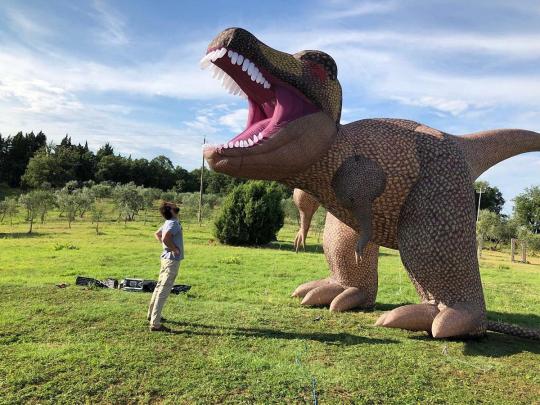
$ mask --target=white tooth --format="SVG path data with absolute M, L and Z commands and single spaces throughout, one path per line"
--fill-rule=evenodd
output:
M 234 51 L 231 58 L 231 62 L 234 66 L 236 63 L 238 58 L 238 54 L 235 52 Z
M 225 74 L 226 76 L 226 73 L 222 70 L 220 68 L 220 70 L 217 76 L 217 79 L 220 80 L 222 79 Z
M 228 145 L 229 148 L 233 148 L 234 146 L 233 142 L 229 142 Z
M 259 70 L 255 65 L 252 73 L 252 75 L 256 78 L 259 72 Z
M 256 143 L 258 142 L 258 138 L 256 134 L 254 135 L 253 136 L 253 142 Z
M 248 142 L 249 146 L 253 146 L 254 142 L 250 139 L 252 138 L 248 139 Z
M 202 70 L 208 67 L 211 63 L 209 56 L 209 54 L 207 54 L 201 59 L 199 63 Z
M 261 133 L 259 133 L 258 136 L 259 141 L 263 139 L 263 134 Z
M 227 53 L 228 57 L 231 58 L 233 54 L 233 51 L 231 50 L 230 49 Z
M 227 51 L 227 49 L 226 48 L 222 48 L 216 53 L 217 59 L 218 59 L 224 56 Z
M 227 89 L 229 89 L 230 85 L 230 83 L 232 80 L 232 78 L 226 74 L 225 74 L 222 79 L 222 85 Z
M 234 143 L 234 147 L 239 147 L 240 143 L 241 142 L 237 141 Z
M 244 59 L 243 55 L 239 54 L 238 56 L 237 63 L 236 61 L 237 65 L 242 65 L 242 64 L 244 60 Z
M 258 83 L 262 83 L 263 79 L 263 76 L 261 72 L 259 72 L 256 78 L 256 82 Z
M 219 58 L 219 51 L 217 50 L 212 51 L 209 55 L 210 57 L 211 62 L 212 61 L 213 62 Z
M 225 149 L 229 148 L 228 147 L 228 144 L 226 143 L 221 146 Z
M 216 66 L 213 70 L 212 77 L 215 78 L 216 78 L 221 71 L 221 69 Z
M 252 75 L 255 68 L 254 64 L 251 62 L 250 62 L 247 69 L 248 75 Z
M 250 64 L 250 63 L 249 59 L 245 58 L 244 62 L 242 64 L 242 71 L 244 71 L 245 72 L 248 68 Z

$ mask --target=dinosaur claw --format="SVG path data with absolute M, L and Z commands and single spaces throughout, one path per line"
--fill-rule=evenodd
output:
M 360 265 L 359 264 L 362 260 L 362 256 L 358 254 L 359 253 L 355 251 L 355 259 L 356 265 Z
M 375 323 L 375 326 L 383 326 L 384 321 L 388 313 L 389 312 L 386 312 L 379 316 L 379 317 Z
M 434 320 L 439 312 L 437 306 L 430 304 L 413 304 L 399 307 L 385 314 L 378 319 L 375 325 L 392 328 L 399 328 L 414 331 L 431 331 L 432 324 Z
M 322 306 L 330 304 L 335 298 L 345 290 L 341 285 L 337 284 L 330 283 L 316 288 L 307 293 L 301 303 L 303 305 L 318 306 Z
M 337 312 L 341 312 L 346 311 L 350 309 L 359 307 L 365 302 L 366 298 L 366 294 L 359 289 L 355 287 L 349 287 L 333 299 L 330 305 L 330 311 Z
M 298 297 L 302 298 L 312 290 L 320 286 L 322 286 L 330 283 L 330 281 L 328 278 L 324 279 L 312 281 L 302 284 L 295 289 L 291 296 L 294 297 Z
M 481 335 L 485 333 L 486 324 L 484 315 L 482 311 L 473 309 L 469 304 L 461 303 L 453 306 L 444 308 L 435 318 L 433 322 L 431 331 L 434 338 L 442 338 L 472 335 Z

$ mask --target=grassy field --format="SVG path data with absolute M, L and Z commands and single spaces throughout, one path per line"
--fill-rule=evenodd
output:
M 321 247 L 310 237 L 308 252 L 296 254 L 291 249 L 296 227 L 286 226 L 279 235 L 279 241 L 265 248 L 241 248 L 216 245 L 209 225 L 185 224 L 186 254 L 178 281 L 194 286 L 188 295 L 171 296 L 164 313 L 174 334 L 149 334 L 145 317 L 149 294 L 74 287 L 76 274 L 100 278 L 130 276 L 155 279 L 158 271 L 160 246 L 151 238 L 158 221 L 122 224 L 107 222 L 98 237 L 89 222 L 77 221 L 69 230 L 66 223 L 55 218 L 44 225 L 36 224 L 32 235 L 26 235 L 27 224 L 0 225 L 0 403 L 313 403 L 315 398 L 320 403 L 540 403 L 539 343 L 491 333 L 485 339 L 466 341 L 434 341 L 424 334 L 373 327 L 373 323 L 383 311 L 418 300 L 396 252 L 382 249 L 380 260 L 380 287 L 376 311 L 333 314 L 326 309 L 304 308 L 289 294 L 298 284 L 328 275 Z M 490 318 L 540 328 L 540 260 L 531 257 L 532 264 L 511 264 L 507 255 L 485 252 L 482 264 L 482 274 Z M 62 290 L 54 285 L 62 281 L 72 285 Z

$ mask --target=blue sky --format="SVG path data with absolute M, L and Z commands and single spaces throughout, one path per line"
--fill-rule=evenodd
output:
M 88 140 L 91 149 L 110 141 L 117 152 L 150 158 L 164 153 L 176 163 L 190 169 L 200 165 L 202 140 L 205 135 L 210 143 L 224 142 L 242 129 L 248 114 L 245 99 L 228 95 L 207 71 L 201 71 L 197 65 L 208 43 L 219 31 L 231 26 L 245 27 L 272 47 L 291 52 L 307 49 L 320 49 L 332 55 L 338 64 L 338 75 L 344 91 L 343 122 L 372 117 L 400 117 L 415 120 L 450 133 L 460 134 L 493 128 L 516 127 L 540 131 L 540 1 L 522 1 L 294 1 L 243 2 L 237 1 L 19 1 L 3 0 L 0 5 L 0 133 L 7 135 L 20 131 L 43 130 L 51 140 L 58 141 L 67 133 L 77 142 Z M 510 212 L 512 198 L 526 187 L 540 183 L 540 153 L 531 153 L 507 160 L 485 173 L 481 178 L 499 187 L 507 201 L 505 211 Z

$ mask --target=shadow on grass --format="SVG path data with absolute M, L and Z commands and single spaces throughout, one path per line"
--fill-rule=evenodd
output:
M 4 238 L 34 238 L 42 236 L 44 234 L 37 232 L 28 233 L 26 232 L 15 232 L 11 233 L 0 233 L 0 239 Z
M 296 251 L 294 245 L 293 241 L 275 241 L 261 247 L 259 248 L 268 249 L 279 250 L 295 252 Z M 298 253 L 324 253 L 322 243 L 320 244 L 306 244 L 306 247 L 299 250 Z M 379 257 L 388 256 L 392 256 L 392 254 L 390 253 L 379 251 Z
M 212 331 L 217 330 L 226 330 L 231 331 L 230 335 L 242 337 L 261 337 L 271 339 L 280 339 L 293 340 L 298 339 L 316 341 L 323 343 L 327 343 L 346 346 L 362 344 L 382 344 L 397 343 L 397 341 L 390 339 L 384 339 L 372 338 L 354 335 L 347 333 L 311 333 L 289 332 L 272 329 L 231 327 L 211 325 L 207 325 L 187 322 L 178 322 L 169 320 L 168 323 L 180 326 L 195 328 L 204 330 L 173 330 L 170 332 L 174 334 L 189 335 L 216 336 L 223 336 L 224 334 Z
M 296 252 L 293 241 L 275 241 L 261 247 L 259 248 L 265 249 L 280 250 L 285 251 Z M 305 249 L 301 248 L 297 253 L 308 253 L 312 254 L 315 253 L 319 254 L 324 252 L 321 244 L 306 244 Z
M 504 357 L 524 352 L 540 354 L 540 343 L 534 340 L 522 338 L 496 333 L 488 332 L 486 337 L 478 339 L 473 339 L 465 341 L 464 354 L 468 356 L 477 356 L 492 357 L 496 358 L 500 357 Z
M 483 337 L 459 338 L 447 339 L 450 341 L 463 341 L 465 345 L 463 353 L 468 356 L 477 356 L 492 357 L 496 358 L 509 356 L 520 353 L 525 352 L 540 354 L 540 341 L 488 331 L 487 335 Z M 533 314 L 511 314 L 488 311 L 488 319 L 514 324 L 525 327 L 538 329 L 540 324 L 540 317 Z M 424 336 L 415 336 L 410 338 L 416 340 L 429 340 L 434 339 L 426 335 Z

